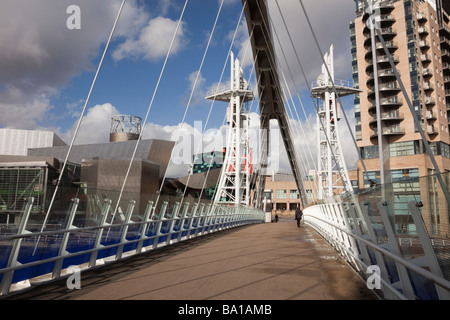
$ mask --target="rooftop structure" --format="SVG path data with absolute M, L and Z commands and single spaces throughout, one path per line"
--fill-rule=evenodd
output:
M 47 147 L 66 146 L 65 142 L 53 132 L 47 131 L 8 129 L 2 128 L 0 131 L 0 155 L 5 155 L 26 156 L 29 148 L 40 148 Z

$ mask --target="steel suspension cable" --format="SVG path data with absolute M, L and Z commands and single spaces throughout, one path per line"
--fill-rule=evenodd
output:
M 140 142 L 144 131 L 145 126 L 157 92 L 163 75 L 170 55 L 177 36 L 178 32 L 180 26 L 189 0 L 186 0 L 184 5 L 173 36 L 167 53 L 155 88 L 147 111 L 139 137 L 136 143 L 136 145 L 126 173 L 116 205 L 111 222 L 113 222 L 115 215 L 117 212 L 124 189 L 126 183 Z
M 120 7 L 108 39 L 96 72 L 89 91 L 81 114 L 79 119 L 65 159 L 58 178 L 53 195 L 51 200 L 45 217 L 41 229 L 41 233 L 45 227 L 56 196 L 56 194 L 59 188 L 61 180 L 74 144 L 76 138 L 83 118 L 92 93 L 105 57 L 112 39 L 125 4 L 126 0 L 123 0 Z
M 245 7 L 245 4 L 244 4 L 233 36 L 228 53 L 227 52 L 227 57 L 224 64 L 220 78 L 216 88 L 216 93 L 217 93 L 221 85 L 223 78 L 234 43 L 239 27 L 240 22 L 241 22 Z M 206 130 L 216 99 L 214 98 L 211 103 L 211 104 L 203 130 L 201 138 L 201 142 L 197 148 L 196 154 L 198 154 L 199 149 L 204 137 Z M 189 175 L 182 195 L 181 202 L 182 202 L 185 196 L 191 176 L 192 176 L 193 172 L 194 163 L 192 163 L 189 171 Z M 206 182 L 209 173 L 210 167 L 208 169 L 204 183 L 200 193 L 199 200 L 200 201 Z M 210 159 L 210 166 L 212 163 L 213 158 Z M 226 119 L 226 115 L 222 124 L 223 125 Z M 180 206 L 181 208 L 181 203 Z
M 307 86 L 309 91 L 310 92 L 311 92 L 311 88 L 307 79 L 301 62 L 300 61 L 299 56 L 292 39 L 291 33 L 290 33 L 285 20 L 284 16 L 278 3 L 278 0 L 275 0 L 277 6 L 286 30 L 292 46 L 294 50 L 295 54 L 296 57 L 300 67 Z M 322 128 L 324 132 L 325 137 L 327 141 L 328 145 L 331 146 L 331 143 L 325 129 L 324 130 L 324 125 L 322 119 L 320 119 L 319 113 L 319 109 L 316 103 L 313 98 L 313 103 Z M 341 170 L 338 170 L 340 177 L 343 182 L 344 190 L 346 187 L 346 182 L 344 178 L 342 176 Z M 339 165 L 336 159 L 334 152 L 331 147 L 330 148 L 330 152 L 331 150 L 332 157 L 337 165 L 340 166 Z
M 331 77 L 331 74 L 324 58 L 323 54 L 312 26 L 307 13 L 303 4 L 302 0 L 299 0 L 308 24 L 319 52 L 325 67 L 327 71 L 328 75 L 331 80 L 332 84 L 333 90 L 341 106 L 343 115 L 345 120 L 354 145 L 355 149 L 358 150 L 358 147 L 347 117 L 342 103 L 340 97 L 337 93 L 337 92 L 334 81 Z M 364 161 L 361 156 L 359 152 L 358 153 L 357 151 L 358 157 L 363 167 L 364 173 L 369 181 L 370 180 Z M 277 2 L 278 4 L 278 0 L 276 0 Z
M 217 24 L 223 6 L 224 0 L 222 0 L 211 32 L 208 41 L 207 45 L 205 49 L 201 63 L 195 79 L 193 87 L 191 91 L 190 97 L 183 116 L 182 122 L 178 125 L 177 136 L 175 140 L 176 144 L 178 141 L 181 129 L 185 122 L 185 119 L 191 103 L 194 91 L 196 87 L 201 70 L 202 72 L 203 65 L 211 43 Z M 164 176 L 162 180 L 161 185 L 154 206 L 155 210 L 159 201 L 164 184 L 165 180 L 167 176 L 168 169 L 170 164 L 166 169 Z M 172 158 L 173 150 L 172 148 L 170 159 Z

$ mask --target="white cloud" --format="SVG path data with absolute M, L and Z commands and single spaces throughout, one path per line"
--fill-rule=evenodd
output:
M 129 38 L 116 49 L 113 54 L 114 59 L 117 61 L 127 58 L 135 59 L 136 58 L 144 58 L 150 60 L 157 60 L 165 57 L 169 49 L 174 34 L 178 24 L 178 21 L 159 16 L 149 21 L 147 25 L 142 30 L 135 38 Z M 176 39 L 173 45 L 171 53 L 175 54 L 182 50 L 187 43 L 187 39 L 185 35 L 185 24 L 183 21 L 179 27 Z
M 118 11 L 121 0 L 99 0 L 95 1 L 85 0 L 62 1 L 46 0 L 35 1 L 21 0 L 3 0 L 0 12 L 0 86 L 0 110 L 2 114 L 0 125 L 23 129 L 36 129 L 41 127 L 44 120 L 54 117 L 49 111 L 54 110 L 50 102 L 53 97 L 76 76 L 84 72 L 96 70 L 91 60 L 98 55 L 102 44 L 106 41 Z M 145 14 L 141 12 L 134 1 L 129 1 L 123 12 L 116 35 L 120 37 L 135 32 L 146 20 Z M 69 16 L 66 11 L 69 4 L 78 5 L 81 10 L 81 30 L 68 30 L 66 23 Z
M 295 77 L 294 81 L 301 87 L 306 85 L 295 53 L 296 51 L 308 82 L 314 81 L 320 73 L 320 68 L 322 64 L 322 60 L 311 30 L 299 1 L 285 1 L 277 0 L 282 12 L 282 17 L 275 1 L 268 1 L 270 16 L 276 30 L 272 32 L 279 63 L 291 84 L 288 68 Z M 335 44 L 335 69 L 336 79 L 346 79 L 351 77 L 351 64 L 350 45 L 349 22 L 355 19 L 355 9 L 353 1 L 320 0 L 322 1 L 304 0 L 303 3 L 322 53 L 326 54 L 331 44 Z M 290 39 L 285 27 L 285 22 L 289 29 Z M 279 43 L 281 43 L 284 52 L 283 56 Z M 292 47 L 291 39 L 296 49 Z M 284 62 L 286 57 L 288 65 Z
M 200 103 L 204 102 L 206 94 L 205 87 L 206 79 L 197 71 L 193 71 L 188 77 L 189 87 L 189 91 L 183 95 L 181 103 L 184 105 L 194 106 Z
M 120 114 L 116 108 L 109 103 L 106 103 L 102 105 L 97 105 L 87 110 L 86 114 L 83 118 L 74 143 L 78 145 L 84 144 L 103 143 L 109 141 L 109 137 L 111 121 L 111 117 L 114 115 Z M 70 130 L 64 133 L 60 133 L 60 137 L 68 144 L 72 141 L 78 122 L 77 120 Z

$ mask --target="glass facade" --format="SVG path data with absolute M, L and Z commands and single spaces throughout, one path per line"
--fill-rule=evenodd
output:
M 217 152 L 205 153 L 197 155 L 194 156 L 193 173 L 196 174 L 194 173 L 206 172 L 206 171 L 222 167 L 224 159 L 224 152 L 219 152 L 215 151 Z
M 407 141 L 403 142 L 393 143 L 389 145 L 389 156 L 394 157 L 414 155 L 421 154 L 425 154 L 426 150 L 424 146 L 422 141 L 418 140 L 413 141 Z M 429 144 L 430 148 L 434 155 L 447 157 L 448 159 L 450 156 L 450 145 L 443 142 L 431 142 Z M 364 147 L 360 148 L 361 159 L 374 159 L 378 158 L 378 148 L 377 144 L 372 146 Z

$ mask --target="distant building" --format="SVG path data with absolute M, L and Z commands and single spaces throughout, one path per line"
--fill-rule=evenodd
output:
M 221 151 L 214 151 L 205 153 L 199 154 L 193 156 L 193 164 L 192 173 L 176 179 L 172 179 L 166 183 L 165 187 L 175 195 L 176 194 L 180 195 L 184 193 L 184 195 L 195 199 L 198 198 L 210 200 L 213 198 L 218 185 L 225 153 Z
M 53 206 L 51 222 L 58 223 L 64 218 L 71 198 L 78 197 L 81 201 L 79 208 L 87 219 L 99 216 L 100 209 L 105 199 L 117 200 L 135 150 L 135 156 L 123 192 L 118 218 L 122 217 L 130 200 L 136 200 L 135 212 L 139 215 L 143 213 L 148 201 L 155 197 L 170 160 L 174 142 L 158 140 L 141 140 L 136 150 L 136 140 L 73 146 L 62 178 L 57 196 Z M 31 220 L 37 223 L 41 221 L 47 210 L 69 148 L 66 144 L 53 133 L 22 130 L 8 130 L 0 130 L 1 151 L 5 154 L 0 154 L 0 223 L 13 223 L 23 210 L 27 198 L 33 196 L 35 200 L 32 210 Z M 9 144 L 23 144 L 27 150 L 25 154 L 24 147 L 14 146 Z
M 196 155 L 193 156 L 193 174 L 198 173 L 222 167 L 224 160 L 225 152 L 214 151 L 212 152 L 204 153 Z
M 4 129 L 0 129 L 0 155 L 7 155 L 24 156 L 28 155 L 28 148 L 37 148 L 61 146 L 66 146 L 66 143 L 53 132 L 47 131 L 22 130 L 14 129 Z
M 278 173 L 266 176 L 264 195 L 263 199 L 266 212 L 272 212 L 272 214 L 293 215 L 296 208 L 301 205 L 301 201 L 295 180 L 293 174 L 281 173 Z M 317 179 L 315 179 L 315 172 L 311 171 L 307 177 L 303 181 L 307 195 L 306 196 L 311 203 L 317 202 L 318 191 Z M 355 192 L 357 190 L 357 170 L 349 170 L 349 177 Z

